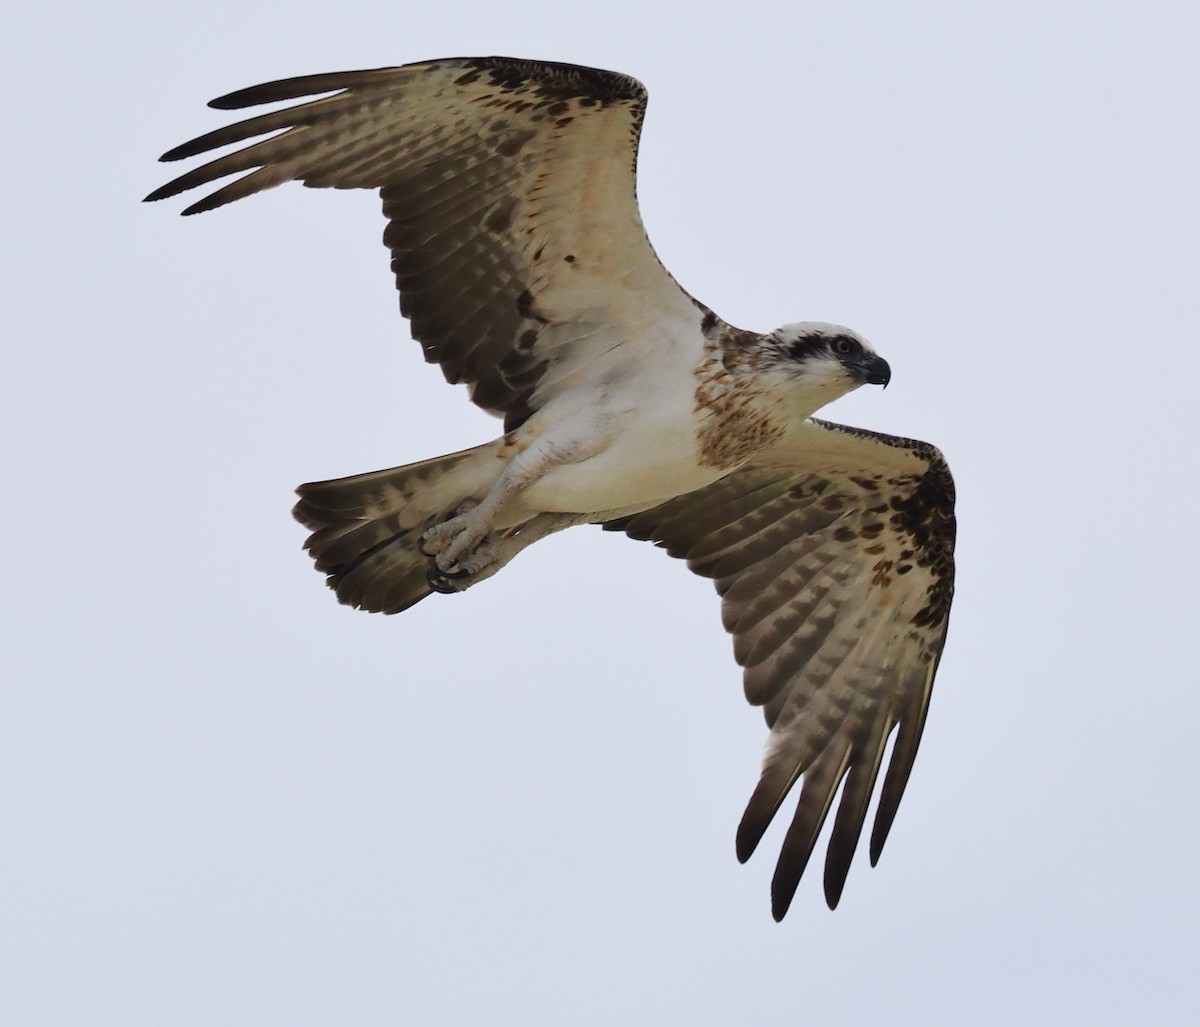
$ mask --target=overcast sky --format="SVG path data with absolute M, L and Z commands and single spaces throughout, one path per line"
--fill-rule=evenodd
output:
M 4 686 L 0 711 L 0 1023 L 16 1025 L 773 1024 L 1186 1024 L 1197 1009 L 1197 518 L 1200 18 L 1195 3 L 739 3 L 713 15 L 694 5 L 303 2 L 114 3 L 25 6 L 0 41 L 6 110 L 3 375 Z M 733 832 L 757 777 L 765 727 L 745 700 L 711 586 L 653 548 L 583 527 L 543 542 L 480 588 L 385 619 L 340 608 L 299 548 L 305 533 L 288 516 L 295 484 L 408 462 L 486 440 L 498 427 L 423 361 L 397 312 L 376 197 L 287 187 L 199 218 L 179 219 L 180 201 L 137 202 L 173 173 L 156 155 L 230 119 L 203 106 L 213 96 L 276 77 L 480 52 L 544 58 L 625 70 L 650 88 L 638 192 L 656 250 L 683 285 L 734 324 L 763 331 L 794 319 L 833 320 L 861 330 L 893 366 L 891 388 L 862 390 L 824 412 L 833 419 L 933 441 L 945 450 L 959 486 L 959 591 L 922 750 L 880 866 L 858 854 L 839 910 L 828 912 L 813 873 L 781 926 L 769 917 L 769 884 L 780 824 L 746 867 L 734 858 Z

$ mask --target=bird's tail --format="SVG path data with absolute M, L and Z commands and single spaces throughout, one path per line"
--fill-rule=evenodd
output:
M 400 467 L 333 480 L 303 484 L 297 489 L 300 499 L 293 511 L 294 517 L 312 531 L 305 545 L 342 603 L 373 612 L 397 613 L 410 607 L 434 591 L 426 580 L 431 559 L 420 550 L 421 535 L 431 526 L 452 517 L 466 500 L 479 501 L 485 496 L 503 465 L 498 459 L 502 440 L 478 447 Z

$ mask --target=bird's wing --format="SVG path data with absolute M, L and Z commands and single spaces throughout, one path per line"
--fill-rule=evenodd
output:
M 783 845 L 771 888 L 776 920 L 785 914 L 840 785 L 843 789 L 825 863 L 825 893 L 831 909 L 837 904 L 862 827 L 889 735 L 898 728 L 871 836 L 871 862 L 878 860 L 915 758 L 945 637 L 953 587 L 954 487 L 942 455 L 931 445 L 813 420 L 791 441 L 780 464 L 739 470 L 709 486 L 604 526 L 659 544 L 716 584 L 750 703 L 763 706 L 770 732 L 762 774 L 739 827 L 736 846 L 740 860 L 749 858 L 793 784 L 803 776 L 800 799 Z
M 266 114 L 205 134 L 166 153 L 162 160 L 177 160 L 277 132 L 180 176 L 146 197 L 156 201 L 246 170 L 250 172 L 185 209 L 196 214 L 294 179 L 314 187 L 380 189 L 401 307 L 429 361 L 440 364 L 448 381 L 469 383 L 474 401 L 513 427 L 563 389 L 611 372 L 614 349 L 654 345 L 656 326 L 703 318 L 704 310 L 677 285 L 655 256 L 640 219 L 635 192 L 636 155 L 646 100 L 644 86 L 629 76 L 589 68 L 502 58 L 456 58 L 385 69 L 299 77 L 248 88 L 211 101 L 210 107 L 232 109 L 329 93 L 322 98 Z

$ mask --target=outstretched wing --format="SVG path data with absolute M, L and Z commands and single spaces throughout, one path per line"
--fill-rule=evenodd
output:
M 299 77 L 245 89 L 210 102 L 214 108 L 233 109 L 333 92 L 329 96 L 259 116 L 201 136 L 166 153 L 162 160 L 178 160 L 271 133 L 278 133 L 188 172 L 147 196 L 156 201 L 246 170 L 251 171 L 184 210 L 196 214 L 294 179 L 313 187 L 380 189 L 401 306 L 428 361 L 440 363 L 448 381 L 469 383 L 474 402 L 515 426 L 561 390 L 609 371 L 616 348 L 653 344 L 657 326 L 701 319 L 704 313 L 660 265 L 646 237 L 635 196 L 636 155 L 647 95 L 640 82 L 625 75 L 582 67 L 493 57 L 447 59 L 387 69 Z
M 780 855 L 772 887 L 773 913 L 780 920 L 787 910 L 840 785 L 842 793 L 826 858 L 825 893 L 831 909 L 839 900 L 891 731 L 899 727 L 869 843 L 873 865 L 879 857 L 914 761 L 945 636 L 953 588 L 954 487 L 942 455 L 931 445 L 813 420 L 792 442 L 783 465 L 743 468 L 705 488 L 604 526 L 659 544 L 716 583 L 750 703 L 763 706 L 770 732 L 762 774 L 736 836 L 739 860 L 748 860 L 793 784 L 803 776 L 800 799 Z

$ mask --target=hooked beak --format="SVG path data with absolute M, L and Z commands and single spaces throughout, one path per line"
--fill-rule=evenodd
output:
M 848 369 L 864 384 L 876 384 L 886 387 L 890 381 L 891 375 L 890 367 L 886 360 L 877 355 L 871 355 L 847 364 Z

